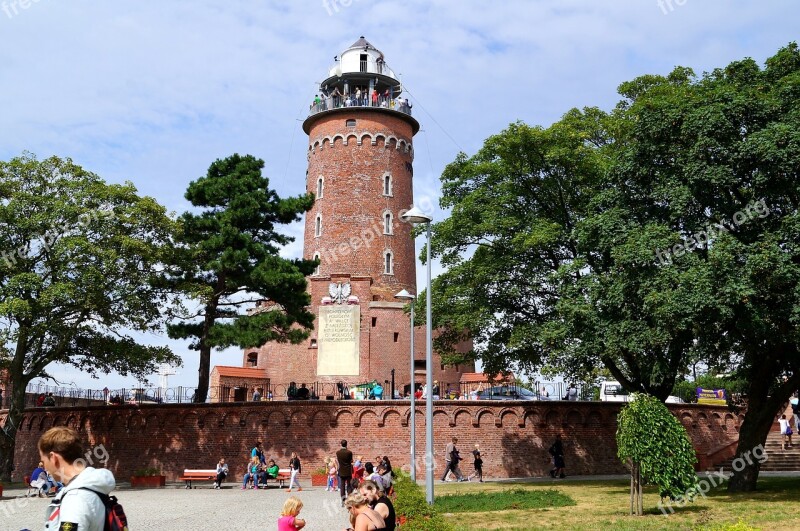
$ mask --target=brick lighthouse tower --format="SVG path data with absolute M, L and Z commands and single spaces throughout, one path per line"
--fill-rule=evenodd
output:
M 319 394 L 331 395 L 338 384 L 355 385 L 376 380 L 385 387 L 385 398 L 389 398 L 390 388 L 384 384 L 391 378 L 399 392 L 409 388 L 410 322 L 395 294 L 404 289 L 416 294 L 416 259 L 411 225 L 401 221 L 400 216 L 413 205 L 413 137 L 420 127 L 402 93 L 402 85 L 385 60 L 383 53 L 362 37 L 340 55 L 320 87 L 302 127 L 309 138 L 306 189 L 317 197 L 314 206 L 306 215 L 303 258 L 318 258 L 321 264 L 308 280 L 313 312 L 317 317 L 310 339 L 303 345 L 268 344 L 245 352 L 244 366 L 262 369 L 272 385 L 306 382 L 317 386 Z M 433 369 L 436 380 L 457 387 L 461 373 L 474 370 L 472 366 L 444 367 L 437 357 Z M 417 385 L 425 381 L 425 336 L 417 330 L 414 352 Z

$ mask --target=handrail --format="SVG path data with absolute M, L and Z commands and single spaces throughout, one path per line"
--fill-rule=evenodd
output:
M 364 93 L 358 99 L 354 93 L 348 96 L 335 95 L 317 99 L 310 105 L 309 112 L 309 117 L 330 110 L 345 108 L 378 108 L 392 110 L 408 115 L 412 115 L 411 106 L 407 99 L 399 98 L 389 98 L 382 96 L 373 99 L 371 95 Z

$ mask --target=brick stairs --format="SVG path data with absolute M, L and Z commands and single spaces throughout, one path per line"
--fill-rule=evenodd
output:
M 792 436 L 794 447 L 781 450 L 781 443 L 782 437 L 779 431 L 779 423 L 776 421 L 769 433 L 764 448 L 768 459 L 760 467 L 760 471 L 774 471 L 778 472 L 791 471 L 800 471 L 800 435 L 796 434 Z M 732 468 L 733 456 L 719 463 L 715 463 L 714 470 L 719 470 L 721 466 L 728 473 L 733 472 Z M 791 407 L 787 407 L 786 414 L 794 431 L 794 424 Z
M 800 471 L 800 440 L 793 436 L 794 447 L 781 450 L 781 436 L 776 430 L 769 433 L 765 446 L 767 459 L 761 466 L 760 471 Z M 714 469 L 718 471 L 721 466 L 727 472 L 732 472 L 732 464 L 733 458 L 729 458 L 722 462 L 715 464 Z

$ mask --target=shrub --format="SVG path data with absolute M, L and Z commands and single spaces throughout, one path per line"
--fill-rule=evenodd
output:
M 662 402 L 653 396 L 642 394 L 634 394 L 635 399 L 622 408 L 618 416 L 617 442 L 618 446 L 618 456 L 621 460 L 638 465 L 644 482 L 658 486 L 660 495 L 674 499 L 682 498 L 697 481 L 693 466 L 697 460 L 693 446 L 682 424 L 673 416 Z
M 455 530 L 438 512 L 436 508 L 427 504 L 423 489 L 411 481 L 409 476 L 398 470 L 394 485 L 396 496 L 393 503 L 398 517 L 403 516 L 408 518 L 402 527 L 403 530 L 414 531 L 451 531 Z
M 144 468 L 133 471 L 133 476 L 137 477 L 150 476 L 158 476 L 162 475 L 162 471 L 158 468 Z

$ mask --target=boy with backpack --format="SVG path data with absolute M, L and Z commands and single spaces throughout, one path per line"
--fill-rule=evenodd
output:
M 121 507 L 109 493 L 115 488 L 115 478 L 109 470 L 87 467 L 80 438 L 77 432 L 71 428 L 60 426 L 49 429 L 38 441 L 38 449 L 45 469 L 58 481 L 66 485 L 61 489 L 47 509 L 45 530 L 65 530 L 70 529 L 82 531 L 127 530 L 127 521 Z

